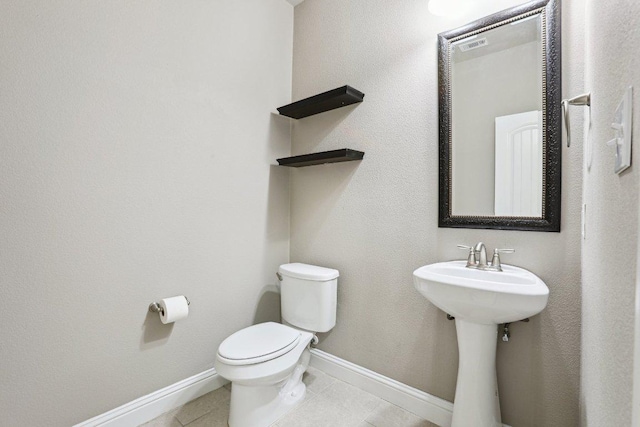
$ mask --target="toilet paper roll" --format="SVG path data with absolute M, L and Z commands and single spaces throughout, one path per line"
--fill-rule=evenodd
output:
M 163 324 L 171 323 L 183 319 L 187 317 L 189 312 L 189 306 L 186 297 L 181 295 L 169 298 L 165 298 L 160 300 L 159 304 L 161 308 L 160 317 Z

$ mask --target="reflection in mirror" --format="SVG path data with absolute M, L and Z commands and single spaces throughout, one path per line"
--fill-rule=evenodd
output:
M 466 37 L 451 44 L 452 150 L 452 214 L 459 216 L 509 216 L 542 217 L 542 66 L 541 17 L 537 14 L 525 19 L 516 21 L 470 37 Z
M 560 150 L 559 131 L 560 121 L 559 100 L 560 96 L 559 11 L 555 0 L 535 0 L 523 5 L 489 16 L 460 28 L 439 35 L 440 123 L 440 226 L 551 231 L 559 231 L 560 199 Z

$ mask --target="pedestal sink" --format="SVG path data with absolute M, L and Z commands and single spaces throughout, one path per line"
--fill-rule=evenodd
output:
M 497 341 L 497 325 L 521 320 L 539 313 L 546 307 L 549 290 L 543 281 L 534 274 L 524 269 L 502 264 L 503 271 L 488 271 L 466 268 L 466 261 L 449 261 L 424 266 L 414 271 L 414 283 L 417 290 L 433 304 L 455 318 L 459 351 L 459 364 L 452 423 L 452 427 L 495 427 L 501 425 L 495 361 Z

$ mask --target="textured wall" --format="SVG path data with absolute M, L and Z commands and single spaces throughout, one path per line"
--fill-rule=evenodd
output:
M 69 426 L 211 367 L 218 344 L 229 334 L 256 321 L 278 315 L 277 296 L 265 291 L 279 264 L 289 260 L 288 172 L 271 165 L 276 157 L 290 154 L 290 121 L 269 114 L 275 107 L 290 101 L 293 19 L 293 7 L 282 0 L 224 1 L 43 1 L 3 0 L 0 16 L 0 367 L 0 424 L 8 426 Z M 147 314 L 147 305 L 158 298 L 185 293 L 192 301 L 190 318 L 174 325 L 161 325 L 157 316 Z
M 582 274 L 583 278 L 582 377 L 581 397 L 583 426 L 631 426 L 634 304 L 636 272 L 639 176 L 640 170 L 639 128 L 640 124 L 640 62 L 638 58 L 638 45 L 640 41 L 640 4 L 635 0 L 598 1 L 590 0 L 587 4 L 585 87 L 592 92 L 591 125 L 588 140 L 592 148 L 592 167 L 584 173 L 584 198 L 587 205 L 586 238 L 583 242 Z M 626 88 L 634 85 L 634 120 L 635 146 L 632 151 L 632 167 L 620 175 L 613 174 L 614 150 L 604 144 L 615 135 L 610 127 L 617 106 Z
M 294 122 L 292 133 L 292 150 L 295 154 L 347 147 L 366 151 L 363 162 L 310 167 L 291 172 L 291 260 L 314 263 L 340 269 L 337 326 L 322 338 L 321 349 L 443 398 L 453 400 L 457 367 L 457 348 L 454 324 L 413 289 L 411 271 L 422 265 L 443 260 L 464 258 L 454 245 L 482 240 L 490 247 L 513 247 L 518 251 L 503 260 L 531 270 L 543 278 L 551 290 L 548 308 L 529 323 L 514 324 L 511 343 L 499 343 L 497 363 L 504 421 L 514 427 L 578 426 L 580 342 L 580 223 L 582 150 L 578 141 L 563 159 L 562 233 L 547 233 L 437 228 L 438 178 L 437 64 L 436 35 L 479 17 L 437 18 L 428 13 L 426 1 L 307 0 L 295 8 L 293 98 L 298 99 L 348 83 L 366 94 L 364 103 Z M 582 92 L 583 20 L 582 1 L 563 1 L 564 93 L 572 94 Z M 480 12 L 487 14 L 521 2 L 515 0 L 510 2 L 493 2 Z

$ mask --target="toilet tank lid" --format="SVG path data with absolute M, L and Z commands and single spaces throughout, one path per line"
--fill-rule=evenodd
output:
M 339 271 L 334 269 L 323 267 L 300 263 L 290 263 L 281 265 L 279 269 L 279 274 L 289 277 L 301 279 L 323 281 L 333 280 L 339 276 Z

